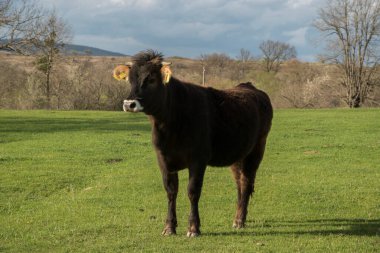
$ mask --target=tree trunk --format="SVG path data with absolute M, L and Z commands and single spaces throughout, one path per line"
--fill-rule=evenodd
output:
M 46 74 L 46 97 L 47 105 L 46 103 L 47 109 L 49 109 L 50 111 L 51 107 L 50 109 L 51 103 L 51 96 L 50 92 L 51 94 L 50 87 L 50 72 L 49 70 Z
M 362 102 L 360 98 L 359 94 L 358 94 L 354 96 L 350 98 L 349 98 L 348 102 L 348 106 L 351 108 L 360 108 L 362 106 Z

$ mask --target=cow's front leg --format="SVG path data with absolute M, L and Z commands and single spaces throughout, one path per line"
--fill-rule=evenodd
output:
M 189 217 L 189 226 L 187 236 L 190 237 L 195 237 L 200 235 L 200 220 L 198 208 L 198 203 L 200 198 L 203 181 L 206 166 L 189 166 L 189 177 L 188 192 L 188 196 L 190 200 L 191 205 L 191 209 Z
M 177 221 L 176 212 L 176 201 L 178 190 L 178 174 L 176 173 L 170 173 L 162 171 L 163 182 L 165 189 L 167 193 L 168 203 L 168 210 L 166 222 L 165 227 L 161 235 L 165 235 L 165 236 L 169 235 L 176 234 Z

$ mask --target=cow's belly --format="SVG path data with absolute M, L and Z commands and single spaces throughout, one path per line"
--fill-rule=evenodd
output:
M 243 132 L 236 132 L 232 134 L 225 133 L 215 138 L 212 143 L 212 147 L 211 158 L 208 165 L 215 166 L 228 166 L 234 163 L 239 161 L 247 156 L 253 149 L 255 145 L 257 137 L 257 134 L 253 132 L 241 131 Z

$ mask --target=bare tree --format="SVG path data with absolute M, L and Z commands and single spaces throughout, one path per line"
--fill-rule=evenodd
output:
M 224 73 L 228 66 L 231 64 L 232 60 L 229 56 L 223 53 L 213 53 L 211 54 L 203 54 L 200 56 L 200 60 L 202 65 L 203 77 L 203 85 L 205 85 L 206 75 L 208 76 L 207 80 L 211 79 L 208 77 L 221 77 L 226 74 Z
M 247 62 L 253 60 L 253 57 L 250 51 L 246 49 L 242 48 L 241 48 L 239 53 L 241 53 L 236 57 L 238 61 L 245 62 Z
M 287 60 L 294 58 L 296 58 L 297 55 L 295 47 L 290 45 L 289 44 L 277 41 L 268 40 L 263 42 L 262 42 L 259 47 L 263 54 L 263 58 L 265 66 L 265 70 L 268 72 L 273 71 L 277 72 L 279 69 L 281 63 Z
M 43 15 L 43 9 L 33 0 L 22 0 L 18 1 L 12 0 L 0 0 L 0 50 L 8 50 L 23 53 L 30 52 L 33 48 L 32 43 L 38 35 L 38 30 L 36 28 Z
M 324 59 L 337 63 L 343 69 L 344 75 L 341 82 L 346 91 L 345 101 L 349 107 L 354 108 L 362 106 L 375 84 L 375 71 L 379 63 L 380 53 L 380 4 L 379 0 L 331 0 L 319 12 L 319 19 L 315 21 L 314 25 L 322 34 L 326 35 L 327 41 L 327 53 Z
M 317 65 L 313 63 L 303 63 L 293 59 L 283 66 L 282 71 L 276 74 L 276 78 L 278 81 L 279 92 L 278 94 L 280 99 L 287 103 L 283 105 L 298 108 L 309 108 L 332 107 L 339 106 L 339 93 L 335 92 L 334 88 L 336 85 L 334 79 L 331 75 L 331 66 L 323 65 Z
M 44 87 L 46 98 L 46 105 L 50 110 L 51 104 L 51 97 L 53 91 L 51 81 L 51 75 L 55 64 L 61 52 L 66 44 L 71 38 L 71 31 L 68 25 L 60 18 L 56 15 L 55 11 L 51 11 L 41 23 L 38 28 L 39 32 L 39 36 L 34 40 L 34 45 L 36 48 L 38 54 L 37 63 L 37 69 L 44 73 L 45 77 Z
M 19 66 L 3 61 L 0 61 L 0 108 L 25 109 L 25 104 L 29 103 L 29 98 L 25 100 L 25 85 L 27 77 L 27 74 L 25 70 Z
M 10 6 L 10 0 L 1 0 L 0 3 L 0 25 L 2 25 L 6 23 L 7 23 L 7 19 L 6 18 L 8 10 L 9 12 Z
M 218 75 L 222 74 L 223 70 L 230 64 L 231 60 L 231 58 L 227 55 L 223 53 L 213 53 L 211 54 L 203 55 L 204 60 L 206 64 L 206 66 L 214 75 Z
M 254 58 L 250 51 L 246 49 L 242 48 L 240 49 L 240 53 L 236 58 L 238 62 L 238 80 L 240 80 L 244 78 L 246 74 L 246 73 L 249 69 L 249 65 L 248 63 L 254 59 Z

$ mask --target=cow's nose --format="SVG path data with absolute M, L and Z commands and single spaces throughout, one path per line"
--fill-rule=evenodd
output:
M 138 100 L 124 100 L 123 107 L 124 111 L 135 112 L 139 112 L 143 110 L 143 108 Z
M 132 109 L 134 109 L 136 107 L 136 103 L 134 102 L 133 102 L 129 104 L 129 108 Z

